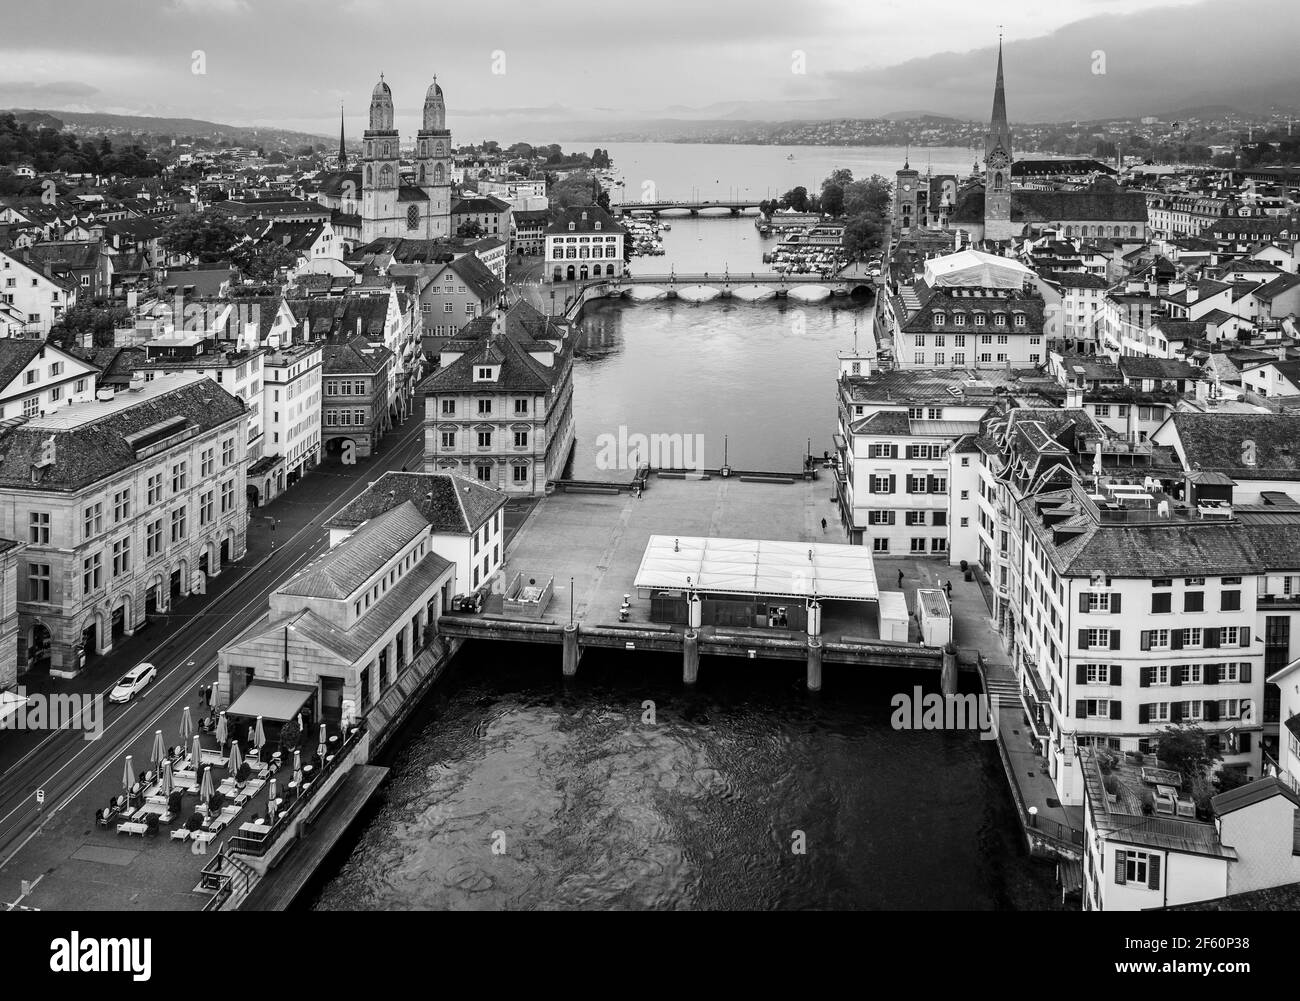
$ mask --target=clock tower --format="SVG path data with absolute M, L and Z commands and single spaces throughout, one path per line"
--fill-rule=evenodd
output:
M 1019 234 L 1018 227 L 1013 227 L 1011 217 L 1012 204 L 1011 185 L 1012 139 L 1007 118 L 1003 68 L 1002 43 L 1000 38 L 994 99 L 990 127 L 985 144 L 985 172 L 984 239 L 994 241 L 1008 240 Z
M 893 225 L 896 235 L 901 235 L 910 231 L 912 227 L 922 225 L 917 213 L 918 207 L 919 172 L 910 168 L 910 157 L 905 163 L 904 168 L 896 173 L 893 219 Z

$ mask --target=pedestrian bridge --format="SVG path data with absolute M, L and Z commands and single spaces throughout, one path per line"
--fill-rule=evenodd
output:
M 861 302 L 875 295 L 875 286 L 870 278 L 848 278 L 811 274 L 755 273 L 678 273 L 625 276 L 590 282 L 582 288 L 586 298 L 621 297 L 642 301 L 665 298 L 702 302 L 720 298 L 733 298 L 749 301 L 777 298 L 813 302 L 835 297 L 848 297 Z

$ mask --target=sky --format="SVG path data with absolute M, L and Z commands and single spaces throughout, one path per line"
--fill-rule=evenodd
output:
M 47 0 L 5 20 L 0 39 L 0 106 L 187 117 L 239 125 L 269 125 L 334 135 L 342 101 L 351 138 L 360 137 L 372 89 L 381 71 L 393 90 L 400 131 L 414 133 L 426 89 L 436 72 L 447 96 L 449 124 L 458 138 L 544 139 L 558 128 L 656 118 L 786 119 L 876 115 L 915 109 L 982 121 L 988 114 L 999 26 L 1005 31 L 1009 114 L 1013 122 L 1156 113 L 1207 103 L 1298 101 L 1294 49 L 1300 17 L 1297 0 L 1255 0 L 1247 21 L 1226 17 L 1220 0 L 979 0 L 928 0 L 660 0 L 602 5 L 586 0 L 511 1 L 486 6 L 432 0 Z

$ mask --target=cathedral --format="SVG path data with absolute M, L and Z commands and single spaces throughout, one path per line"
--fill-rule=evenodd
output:
M 920 229 L 945 230 L 950 228 L 964 230 L 972 244 L 997 244 L 1053 230 L 1065 238 L 1103 238 L 1123 242 L 1143 242 L 1149 237 L 1146 197 L 1142 194 L 1097 185 L 1079 190 L 1031 190 L 1022 186 L 1013 189 L 1013 176 L 1025 165 L 1013 163 L 1013 140 L 1007 116 L 1002 46 L 1000 41 L 990 128 L 986 135 L 982 183 L 975 183 L 954 196 L 958 180 L 950 175 L 922 180 L 908 163 L 896 176 L 893 228 L 901 237 Z
M 394 124 L 395 115 L 392 92 L 382 75 L 371 95 L 368 129 L 363 133 L 361 158 L 349 172 L 342 131 L 337 171 L 319 200 L 342 212 L 359 214 L 361 244 L 384 238 L 430 240 L 451 237 L 452 163 L 452 138 L 446 126 L 446 108 L 443 92 L 435 77 L 426 94 L 421 127 L 415 139 L 413 177 L 404 178 L 401 171 L 399 134 Z

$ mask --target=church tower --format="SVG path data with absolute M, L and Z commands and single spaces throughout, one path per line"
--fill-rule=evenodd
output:
M 985 149 L 985 174 L 984 239 L 994 241 L 1008 240 L 1019 234 L 1019 227 L 1013 227 L 1011 219 L 1012 201 L 1011 188 L 1012 138 L 1007 118 L 1003 68 L 1002 42 L 999 38 L 998 60 L 993 107 L 989 132 L 986 136 Z
M 405 221 L 399 218 L 400 166 L 399 134 L 394 125 L 394 109 L 391 92 L 381 73 L 381 79 L 374 89 L 369 114 L 369 126 L 363 137 L 362 172 L 362 242 L 367 243 L 382 237 L 400 237 L 406 235 Z
M 921 225 L 918 213 L 919 172 L 910 168 L 910 153 L 903 168 L 896 173 L 893 221 L 895 235 L 901 235 Z
M 417 136 L 416 161 L 416 184 L 428 199 L 425 238 L 433 239 L 451 236 L 451 133 L 446 127 L 446 110 L 443 92 L 435 77 L 427 92 L 423 110 L 422 126 Z

